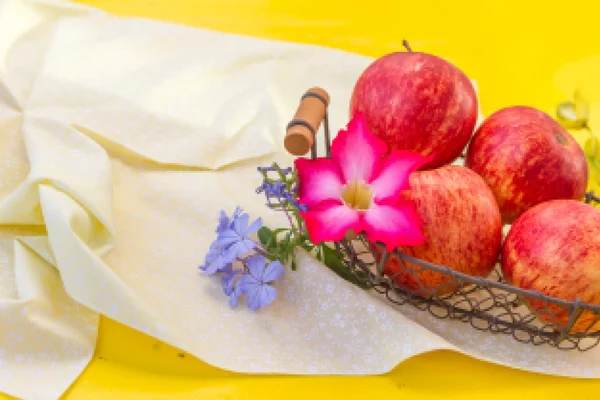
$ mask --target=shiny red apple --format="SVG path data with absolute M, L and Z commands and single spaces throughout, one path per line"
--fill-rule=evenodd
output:
M 535 290 L 549 296 L 569 301 L 573 301 L 578 298 L 583 302 L 600 305 L 600 210 L 581 202 L 573 200 L 552 200 L 533 207 L 518 218 L 512 226 L 503 245 L 502 258 L 502 271 L 507 282 L 519 288 Z M 552 304 L 546 310 L 544 302 L 527 297 L 525 300 L 530 309 L 534 311 L 541 320 L 558 328 L 565 327 L 569 316 L 568 310 L 563 306 Z M 570 332 L 599 331 L 600 327 L 599 316 L 585 310 L 572 328 Z
M 585 194 L 588 176 L 588 169 L 584 152 L 572 136 L 557 122 L 545 113 L 534 108 L 522 106 L 515 106 L 502 109 L 489 116 L 477 130 L 468 148 L 465 165 L 481 175 L 488 185 L 492 188 L 501 210 L 504 223 L 510 223 L 528 209 L 542 202 L 555 199 L 582 199 Z
M 409 179 L 410 189 L 404 192 L 403 197 L 414 201 L 418 213 L 423 221 L 423 233 L 427 241 L 419 246 L 400 247 L 398 250 L 414 257 L 470 275 L 485 277 L 491 273 L 497 261 L 501 246 L 502 230 L 500 211 L 491 191 L 479 175 L 464 167 L 451 165 L 432 170 L 414 172 Z M 407 270 L 396 256 L 391 256 L 385 267 L 386 274 L 394 279 L 399 286 L 422 296 L 439 295 L 450 293 L 458 289 L 449 276 L 426 269 L 411 263 L 406 263 Z M 414 275 L 409 269 L 415 269 Z
M 463 72 L 451 63 L 434 55 L 415 52 L 396 52 L 384 56 L 374 61 L 360 76 L 354 87 L 350 104 L 350 113 L 352 117 L 356 112 L 363 112 L 370 132 L 388 143 L 390 149 L 404 149 L 414 151 L 424 155 L 433 155 L 433 159 L 422 168 L 429 169 L 453 162 L 461 153 L 471 137 L 475 128 L 478 112 L 476 93 L 471 82 Z

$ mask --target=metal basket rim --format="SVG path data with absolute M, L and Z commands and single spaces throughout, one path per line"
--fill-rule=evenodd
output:
M 546 295 L 540 291 L 520 288 L 507 283 L 500 282 L 483 277 L 474 276 L 463 273 L 443 265 L 434 264 L 418 258 L 409 255 L 398 250 L 394 250 L 392 254 L 407 261 L 418 265 L 422 267 L 445 275 L 450 276 L 459 281 L 506 291 L 507 292 L 556 304 L 556 305 L 573 308 L 574 307 L 600 314 L 600 305 L 596 305 L 584 302 L 578 299 L 572 300 L 566 300 Z M 384 248 L 383 244 L 378 243 L 374 244 L 380 248 Z
M 584 311 L 591 312 L 597 315 L 596 324 L 600 319 L 600 313 L 595 312 L 596 306 L 586 307 L 583 302 L 578 300 L 571 302 L 546 296 L 536 291 L 530 291 L 524 290 L 486 278 L 476 277 L 460 273 L 447 267 L 427 262 L 399 251 L 385 254 L 377 262 L 377 271 L 370 271 L 364 267 L 372 262 L 362 261 L 360 255 L 371 254 L 377 261 L 377 255 L 372 248 L 358 251 L 353 244 L 357 242 L 363 245 L 373 244 L 379 247 L 382 243 L 367 242 L 365 236 L 361 234 L 355 239 L 343 239 L 334 243 L 337 251 L 341 252 L 347 256 L 346 261 L 352 265 L 360 265 L 359 269 L 366 273 L 369 278 L 369 286 L 397 305 L 410 304 L 422 311 L 428 310 L 433 316 L 442 319 L 454 319 L 467 322 L 480 331 L 489 331 L 493 333 L 509 333 L 520 342 L 538 345 L 546 343 L 560 350 L 571 350 L 576 349 L 583 352 L 595 347 L 600 343 L 600 330 L 592 331 L 570 332 L 571 327 L 577 322 Z M 496 288 L 501 292 L 516 295 L 515 300 L 521 299 L 520 303 L 523 303 L 523 298 L 519 296 L 519 292 L 547 303 L 555 302 L 569 309 L 570 316 L 565 326 L 555 326 L 556 322 L 537 327 L 532 325 L 526 319 L 519 319 L 517 323 L 511 316 L 512 322 L 502 319 L 497 315 L 487 313 L 489 309 L 478 311 L 460 308 L 449 300 L 454 297 L 454 291 L 440 296 L 422 296 L 396 283 L 393 277 L 383 273 L 380 266 L 388 261 L 390 256 L 397 256 L 418 264 L 442 274 L 452 275 L 452 279 L 464 287 L 466 282 L 461 282 L 459 275 L 473 283 L 473 288 L 463 295 L 483 289 L 488 290 Z M 495 303 L 493 307 L 503 307 L 506 311 L 502 316 L 513 315 L 519 312 L 508 310 L 506 306 L 517 307 L 506 302 L 506 305 Z M 440 316 L 429 308 L 433 305 L 441 307 L 447 311 L 445 315 Z M 472 318 L 478 321 L 488 321 L 488 328 L 477 327 L 472 323 Z M 397 301 L 388 295 L 392 292 L 402 293 L 405 301 Z M 530 335 L 528 340 L 516 336 L 517 332 L 526 333 Z M 581 347 L 579 340 L 594 340 Z M 555 329 L 546 330 L 554 325 Z M 421 304 L 430 305 L 422 308 Z M 505 301 L 509 301 L 504 294 Z M 469 314 L 470 318 L 464 319 Z

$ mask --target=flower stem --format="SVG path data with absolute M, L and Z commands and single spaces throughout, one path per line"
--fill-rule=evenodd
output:
M 255 241 L 256 245 L 256 246 L 254 249 L 254 251 L 258 254 L 262 256 L 270 259 L 272 256 L 272 254 L 268 252 L 269 251 L 265 248 L 263 246 L 261 243 Z
M 279 205 L 280 205 L 286 216 L 293 231 L 297 230 L 296 229 L 288 210 L 287 207 L 285 207 L 281 199 L 282 198 L 278 198 Z

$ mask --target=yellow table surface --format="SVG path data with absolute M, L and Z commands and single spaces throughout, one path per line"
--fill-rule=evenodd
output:
M 600 3 L 593 1 L 458 0 L 400 1 L 371 0 L 363 2 L 324 0 L 80 0 L 122 16 L 141 16 L 208 28 L 269 38 L 320 44 L 375 56 L 400 49 L 403 38 L 409 39 L 414 50 L 436 53 L 454 62 L 479 83 L 484 114 L 511 104 L 529 104 L 548 110 L 560 98 L 553 85 L 553 72 L 564 63 L 600 52 L 600 41 L 596 26 L 600 12 Z M 530 398 L 595 398 L 594 393 L 600 391 L 600 380 L 580 380 L 552 377 L 523 372 L 482 362 L 450 352 L 435 352 L 408 360 L 387 375 L 374 377 L 300 377 L 250 376 L 218 370 L 192 357 L 144 335 L 105 319 L 102 323 L 95 359 L 68 393 L 67 399 L 116 399 L 261 398 L 358 398 L 394 396 L 401 399 Z

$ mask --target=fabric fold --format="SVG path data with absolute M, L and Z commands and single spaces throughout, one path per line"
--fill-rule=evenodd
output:
M 15 397 L 27 399 L 57 399 L 75 380 L 91 359 L 96 341 L 98 325 L 98 315 L 77 303 L 64 292 L 59 274 L 53 266 L 22 244 L 18 238 L 15 240 L 8 237 L 22 232 L 0 228 L 0 239 L 3 255 L 9 248 L 14 256 L 0 264 L 0 281 L 5 281 L 7 270 L 14 276 L 14 287 L 10 295 L 5 284 L 1 285 L 0 310 L 1 321 L 0 336 L 0 390 Z M 34 379 L 37 384 L 30 384 Z

